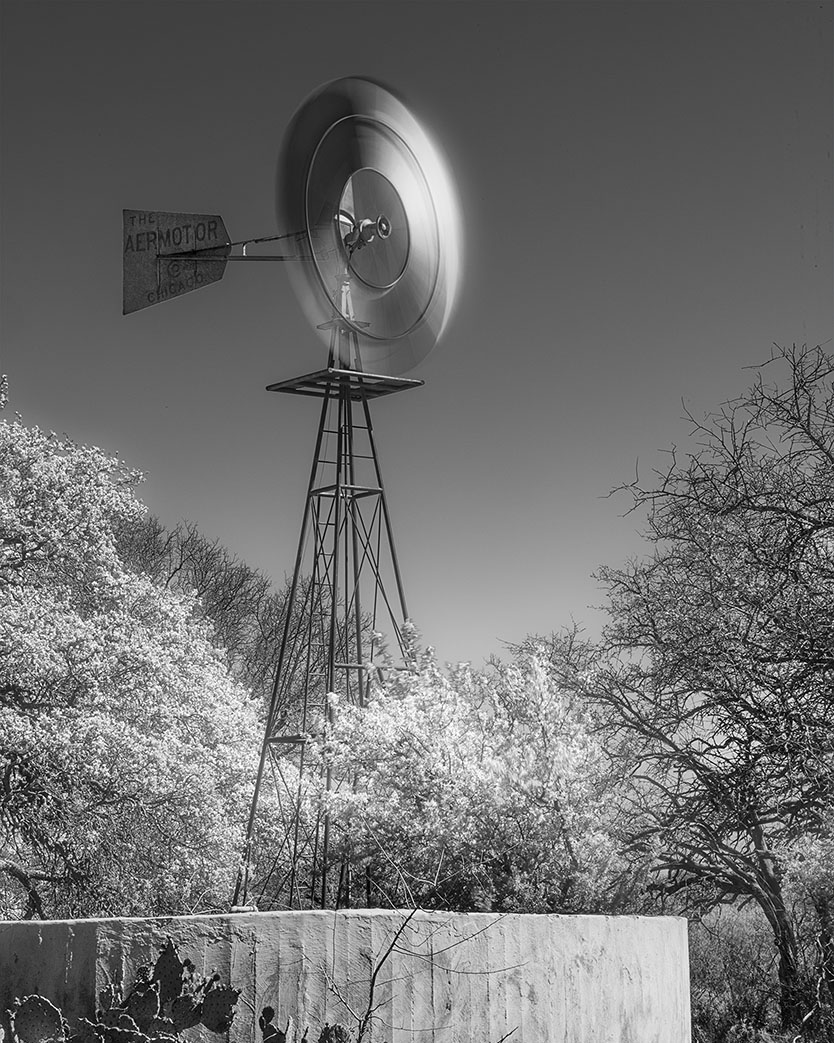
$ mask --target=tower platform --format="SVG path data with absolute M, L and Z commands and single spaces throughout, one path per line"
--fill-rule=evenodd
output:
M 379 375 L 359 371 L 334 368 L 328 368 L 280 382 L 268 385 L 266 390 L 276 392 L 319 397 L 336 392 L 341 388 L 346 388 L 351 401 L 369 400 L 424 385 L 422 380 Z

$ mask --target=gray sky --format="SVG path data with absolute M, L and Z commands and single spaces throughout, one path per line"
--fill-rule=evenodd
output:
M 445 341 L 416 372 L 426 387 L 376 404 L 375 424 L 411 613 L 443 659 L 479 661 L 508 642 L 576 620 L 596 632 L 602 595 L 589 575 L 602 561 L 615 564 L 641 549 L 625 501 L 604 498 L 609 489 L 658 463 L 656 449 L 686 440 L 681 399 L 697 414 L 742 391 L 773 343 L 830 342 L 832 335 L 832 13 L 832 3 L 708 2 L 461 3 L 249 2 L 3 2 L 2 9 L 2 261 L 0 363 L 10 379 L 11 405 L 26 421 L 101 446 L 147 473 L 143 499 L 169 525 L 185 517 L 279 580 L 292 566 L 316 421 L 312 403 L 265 393 L 263 385 L 319 368 L 326 360 L 279 265 L 231 265 L 221 284 L 127 317 L 121 315 L 121 208 L 221 213 L 233 239 L 275 233 L 274 171 L 283 128 L 300 102 L 320 83 L 344 75 L 367 75 L 392 85 L 432 130 L 451 159 L 463 205 L 467 258 L 460 304 Z

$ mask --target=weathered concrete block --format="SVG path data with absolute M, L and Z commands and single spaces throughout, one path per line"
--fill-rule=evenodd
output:
M 314 1043 L 324 1022 L 340 1022 L 352 1030 L 371 1007 L 369 1043 L 496 1043 L 504 1038 L 509 1043 L 690 1043 L 686 920 L 668 917 L 454 914 L 365 910 L 340 911 L 261 913 L 167 918 L 0 923 L 0 1009 L 4 1013 L 16 997 L 37 991 L 61 1006 L 68 1018 L 93 1015 L 98 990 L 110 981 L 130 985 L 140 964 L 152 964 L 167 938 L 206 975 L 216 969 L 223 978 L 243 990 L 229 1038 L 234 1043 L 261 1043 L 257 1017 L 266 1004 L 277 1010 L 276 1023 L 283 1029 L 290 1015 L 298 1026 L 310 1026 L 309 1043 Z M 196 1028 L 184 1034 L 191 1039 L 218 1040 L 217 1036 Z

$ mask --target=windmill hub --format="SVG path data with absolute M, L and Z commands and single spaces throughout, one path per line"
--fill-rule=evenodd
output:
M 401 278 L 409 261 L 410 241 L 407 215 L 402 199 L 390 180 L 377 169 L 364 167 L 355 171 L 347 180 L 342 190 L 336 219 L 349 273 L 372 291 L 391 289 Z M 364 250 L 371 243 L 375 244 L 372 250 Z
M 377 237 L 381 240 L 387 239 L 391 233 L 391 223 L 385 215 L 380 215 L 374 220 L 367 218 L 360 221 L 358 225 L 351 218 L 351 230 L 344 236 L 343 243 L 349 255 L 355 250 L 360 249 L 369 244 Z M 341 220 L 350 215 L 340 215 Z

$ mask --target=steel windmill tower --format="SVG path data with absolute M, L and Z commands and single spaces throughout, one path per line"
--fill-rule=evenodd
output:
M 427 133 L 399 98 L 378 83 L 350 77 L 328 83 L 309 96 L 295 114 L 284 136 L 278 173 L 277 205 L 281 235 L 231 243 L 220 216 L 124 211 L 124 311 L 128 313 L 219 280 L 229 261 L 281 260 L 293 262 L 287 266 L 305 312 L 327 346 L 326 367 L 269 385 L 268 390 L 318 400 L 318 424 L 292 579 L 283 615 L 275 676 L 265 723 L 241 869 L 232 903 L 292 908 L 353 904 L 363 887 L 350 879 L 348 863 L 334 856 L 329 817 L 304 799 L 312 739 L 326 735 L 338 699 L 365 706 L 380 672 L 381 632 L 387 633 L 392 656 L 408 659 L 407 608 L 371 416 L 373 400 L 422 385 L 422 381 L 404 377 L 438 342 L 449 322 L 459 281 L 459 219 L 453 187 L 443 160 Z M 316 763 L 326 789 L 356 784 L 356 779 L 336 779 L 325 761 Z M 290 247 L 285 254 L 252 253 L 279 239 Z M 272 839 L 264 850 L 261 822 L 269 807 Z

